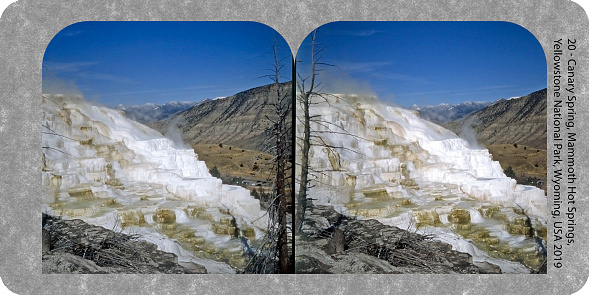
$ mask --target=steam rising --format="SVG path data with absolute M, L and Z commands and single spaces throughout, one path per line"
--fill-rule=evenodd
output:
M 468 120 L 463 126 L 461 131 L 459 132 L 458 136 L 466 141 L 472 149 L 486 149 L 483 145 L 479 143 L 476 137 L 476 131 L 471 127 L 473 122 L 470 122 L 473 120 Z
M 72 96 L 83 96 L 82 92 L 78 88 L 74 81 L 67 81 L 60 78 L 54 73 L 48 70 L 43 69 L 42 78 L 42 93 L 49 94 L 62 94 Z
M 361 81 L 353 78 L 346 74 L 342 73 L 338 74 L 334 74 L 329 72 L 322 73 L 321 74 L 321 80 L 322 84 L 327 85 L 324 90 L 324 92 L 339 93 L 350 93 L 356 94 L 360 96 L 364 96 L 369 97 L 376 96 L 376 93 L 372 89 L 368 81 Z
M 176 148 L 185 149 L 192 149 L 192 147 L 191 147 L 185 143 L 183 139 L 181 130 L 178 128 L 179 124 L 177 124 L 177 120 L 176 120 L 169 123 L 166 130 L 163 134 L 165 137 L 173 141 L 176 147 Z

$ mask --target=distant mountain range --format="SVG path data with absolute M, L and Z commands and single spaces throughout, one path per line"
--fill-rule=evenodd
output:
M 442 125 L 460 135 L 464 133 L 476 135 L 476 139 L 485 146 L 493 144 L 519 144 L 545 150 L 547 147 L 547 90 L 543 89 L 521 97 L 499 100 L 483 109 L 476 111 L 461 119 L 443 124 Z
M 264 151 L 268 145 L 270 136 L 268 132 L 277 116 L 273 106 L 277 100 L 277 86 L 282 94 L 292 96 L 292 82 L 277 84 L 271 84 L 247 90 L 228 97 L 205 101 L 163 120 L 147 124 L 165 135 L 172 132 L 181 135 L 183 142 L 189 145 L 204 144 L 224 144 L 253 150 Z
M 126 117 L 135 121 L 146 124 L 161 120 L 168 118 L 176 113 L 186 110 L 200 103 L 205 102 L 210 99 L 198 103 L 189 101 L 181 102 L 175 101 L 164 104 L 159 104 L 149 103 L 142 105 L 125 106 L 121 104 L 116 107 L 116 109 L 124 111 Z
M 163 105 L 149 104 L 134 106 L 124 106 L 120 105 L 116 108 L 125 111 L 127 117 L 148 125 L 164 134 L 170 135 L 170 130 L 175 130 L 176 137 L 181 136 L 183 141 L 189 145 L 202 144 L 225 144 L 255 150 L 263 150 L 268 141 L 269 136 L 267 132 L 276 116 L 271 106 L 276 100 L 276 85 L 270 84 L 241 92 L 227 98 L 207 99 L 199 103 L 191 102 L 171 102 Z M 547 129 L 546 124 L 546 88 L 521 97 L 502 98 L 493 102 L 469 101 L 459 104 L 442 104 L 435 106 L 413 106 L 409 109 L 419 112 L 420 117 L 445 127 L 471 142 L 477 141 L 485 146 L 496 144 L 520 144 L 546 150 Z M 292 93 L 292 82 L 280 84 L 281 93 Z
M 491 102 L 481 101 L 468 101 L 457 105 L 444 103 L 437 105 L 420 106 L 416 105 L 411 106 L 410 109 L 419 112 L 419 116 L 423 119 L 439 124 L 461 119 L 471 113 L 482 109 L 492 104 Z

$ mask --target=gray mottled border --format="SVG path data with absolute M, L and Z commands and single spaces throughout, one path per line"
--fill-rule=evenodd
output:
M 198 1 L 135 0 L 129 1 L 114 0 L 98 1 L 68 0 L 21 0 L 7 7 L 0 20 L 0 170 L 0 276 L 8 288 L 19 294 L 157 294 L 166 293 L 217 294 L 236 293 L 283 294 L 334 293 L 339 294 L 426 293 L 569 294 L 578 291 L 586 281 L 589 262 L 587 248 L 587 187 L 580 187 L 578 201 L 581 211 L 577 220 L 577 242 L 565 252 L 566 268 L 559 270 L 550 267 L 547 275 L 253 275 L 41 275 L 40 209 L 41 199 L 40 174 L 41 152 L 40 123 L 41 65 L 45 47 L 58 31 L 75 22 L 93 20 L 245 20 L 265 23 L 283 35 L 295 53 L 298 46 L 310 31 L 327 22 L 342 20 L 480 20 L 509 21 L 525 27 L 537 37 L 547 54 L 550 74 L 551 41 L 562 37 L 575 38 L 579 41 L 576 54 L 580 63 L 577 69 L 577 82 L 580 88 L 577 114 L 587 114 L 587 82 L 589 65 L 587 29 L 588 21 L 586 13 L 575 3 L 563 0 L 537 1 L 482 1 L 452 0 L 431 2 L 423 1 L 351 1 L 331 0 L 315 1 L 231 0 L 202 2 Z M 577 173 L 581 184 L 586 182 L 587 157 L 578 157 Z M 578 154 L 587 153 L 586 136 L 578 138 Z M 577 117 L 577 125 L 580 130 L 586 130 L 588 115 Z

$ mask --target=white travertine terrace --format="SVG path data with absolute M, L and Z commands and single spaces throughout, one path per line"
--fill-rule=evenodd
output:
M 158 223 L 153 218 L 157 211 L 163 208 L 175 211 L 175 224 L 193 228 L 196 235 L 220 248 L 227 247 L 239 253 L 239 242 L 230 241 L 230 232 L 219 233 L 221 226 L 226 226 L 233 216 L 241 230 L 249 228 L 256 238 L 262 237 L 266 224 L 265 213 L 260 207 L 259 201 L 251 197 L 248 190 L 241 187 L 222 184 L 221 180 L 211 176 L 204 162 L 200 161 L 192 149 L 177 148 L 174 142 L 148 127 L 125 118 L 122 112 L 106 107 L 91 104 L 78 97 L 59 95 L 43 95 L 43 134 L 42 138 L 43 154 L 42 184 L 44 192 L 44 211 L 69 218 L 79 218 L 94 224 L 122 230 L 121 223 L 130 212 L 139 218 L 133 228 L 134 233 L 141 233 L 145 239 L 151 240 L 164 250 L 170 250 L 185 260 L 196 259 L 174 242 L 156 231 Z M 214 272 L 226 272 L 232 269 L 211 261 L 208 268 Z M 204 211 L 204 217 L 187 216 L 186 213 L 195 208 Z
M 479 213 L 491 207 L 501 211 L 507 223 L 529 216 L 537 228 L 546 227 L 547 201 L 544 191 L 535 187 L 516 184 L 515 180 L 505 176 L 499 163 L 495 161 L 486 149 L 474 148 L 450 131 L 420 118 L 416 112 L 398 107 L 384 105 L 375 99 L 354 95 L 330 95 L 327 99 L 314 97 L 314 102 L 323 101 L 312 105 L 310 111 L 315 121 L 311 123 L 311 128 L 326 144 L 340 148 L 329 149 L 319 144 L 313 145 L 310 151 L 311 183 L 309 195 L 316 203 L 333 205 L 340 212 L 365 218 L 374 218 L 386 224 L 415 229 L 415 225 L 430 217 L 436 222 L 432 229 L 430 224 L 419 229 L 439 232 L 437 237 L 452 244 L 456 249 L 470 253 L 477 260 L 494 260 L 466 240 L 453 232 L 453 225 L 448 219 L 453 210 L 460 208 L 470 212 L 469 223 L 490 231 L 490 235 L 517 247 L 535 247 L 528 242 L 524 245 L 522 236 L 508 233 L 506 226 L 490 218 L 483 218 Z M 524 270 L 503 261 L 502 268 L 508 272 L 520 272 Z M 303 138 L 301 120 L 297 120 L 297 139 Z

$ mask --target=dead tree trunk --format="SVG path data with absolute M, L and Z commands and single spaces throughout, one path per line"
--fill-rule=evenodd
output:
M 245 273 L 294 273 L 294 265 L 288 242 L 288 229 L 292 227 L 287 224 L 289 209 L 288 211 L 289 196 L 286 189 L 289 184 L 291 164 L 289 164 L 291 149 L 292 96 L 285 84 L 280 84 L 280 71 L 282 67 L 282 61 L 278 57 L 277 39 L 275 37 L 273 46 L 274 62 L 271 75 L 265 75 L 274 82 L 268 93 L 269 97 L 276 95 L 276 100 L 266 106 L 272 107 L 272 111 L 277 115 L 276 119 L 266 116 L 272 123 L 271 129 L 266 131 L 271 133 L 272 142 L 267 142 L 265 146 L 267 150 L 272 150 L 275 156 L 269 164 L 273 165 L 274 177 L 270 203 L 267 209 L 268 217 L 268 226 L 265 236 L 259 243 L 261 244 L 252 256 L 245 269 Z
M 305 82 L 306 78 L 301 80 L 297 87 L 299 87 L 299 100 L 303 113 L 302 124 L 303 122 L 303 134 L 301 152 L 301 171 L 298 196 L 297 201 L 295 231 L 296 234 L 300 234 L 305 217 L 305 212 L 307 208 L 307 197 L 309 166 L 309 156 L 311 131 L 310 126 L 310 115 L 309 111 L 311 95 L 314 93 L 316 72 L 316 66 L 315 45 L 317 30 L 312 32 L 311 69 L 310 84 L 308 90 L 305 91 Z
M 287 220 L 286 216 L 288 211 L 287 208 L 287 197 L 285 188 L 286 172 L 285 174 L 286 164 L 286 156 L 288 140 L 286 139 L 288 133 L 286 129 L 286 122 L 288 115 L 284 109 L 285 107 L 281 101 L 279 101 L 276 108 L 280 115 L 275 127 L 276 145 L 276 183 L 274 192 L 276 197 L 277 218 L 278 228 L 278 239 L 277 243 L 279 263 L 279 273 L 288 273 L 290 270 L 288 245 Z M 278 83 L 278 73 L 276 79 L 277 92 L 278 98 L 281 99 L 280 87 Z

